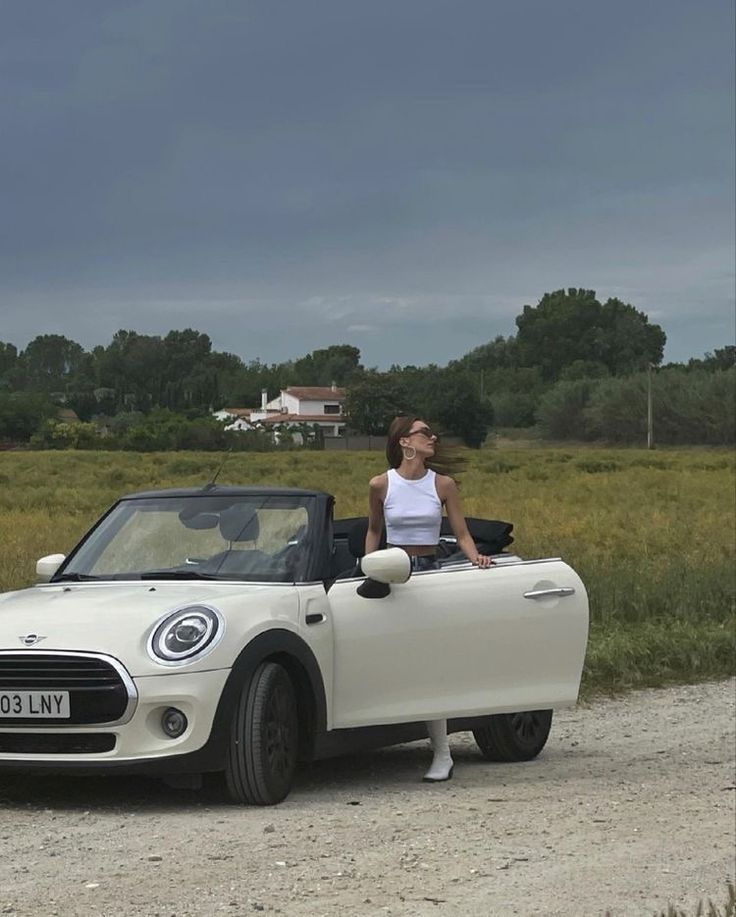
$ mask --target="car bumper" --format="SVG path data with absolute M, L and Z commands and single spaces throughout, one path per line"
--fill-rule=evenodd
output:
M 0 726 L 0 768 L 16 770 L 34 769 L 67 770 L 128 770 L 134 772 L 181 770 L 188 759 L 200 757 L 210 740 L 216 712 L 230 669 L 193 673 L 174 673 L 133 679 L 137 695 L 133 714 L 122 724 L 90 726 Z M 164 731 L 161 722 L 164 711 L 172 707 L 180 710 L 187 718 L 187 729 L 177 738 L 169 738 Z M 58 751 L 23 751 L 24 746 L 53 747 L 55 741 L 58 736 Z M 90 750 L 103 738 L 109 750 Z M 70 742 L 80 749 L 72 753 L 68 748 Z

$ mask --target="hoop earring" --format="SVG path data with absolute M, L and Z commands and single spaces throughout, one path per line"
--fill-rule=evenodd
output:
M 408 460 L 411 460 L 415 458 L 417 453 L 415 448 L 412 445 L 407 447 L 402 447 L 403 457 Z

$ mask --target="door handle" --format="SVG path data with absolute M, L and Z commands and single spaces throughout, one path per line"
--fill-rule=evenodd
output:
M 561 597 L 573 595 L 576 590 L 572 587 L 558 587 L 554 588 L 543 589 L 528 591 L 523 594 L 526 599 L 534 599 L 553 596 L 557 596 Z
M 326 620 L 326 616 L 321 613 L 310 613 L 305 616 L 305 621 L 307 625 L 319 624 Z

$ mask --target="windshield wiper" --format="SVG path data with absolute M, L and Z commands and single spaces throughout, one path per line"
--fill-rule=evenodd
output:
M 216 580 L 222 578 L 212 574 L 204 573 L 193 570 L 159 570 L 140 573 L 140 579 L 174 579 L 197 580 Z
M 92 581 L 100 579 L 98 576 L 80 573 L 65 573 L 53 578 L 50 582 L 54 583 L 63 582 L 73 582 Z

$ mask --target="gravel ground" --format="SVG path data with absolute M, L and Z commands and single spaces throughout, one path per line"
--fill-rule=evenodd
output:
M 274 808 L 241 808 L 220 804 L 208 794 L 174 790 L 155 780 L 0 777 L 0 915 L 25 915 L 116 915 L 196 917 L 203 915 L 374 915 L 486 917 L 490 915 L 652 915 L 673 902 L 693 913 L 700 897 L 724 904 L 727 880 L 734 878 L 736 682 L 732 681 L 634 693 L 557 714 L 547 748 L 535 762 L 509 765 L 484 762 L 469 733 L 452 736 L 456 776 L 446 784 L 430 786 L 418 781 L 429 758 L 426 741 L 303 767 L 288 801 Z

